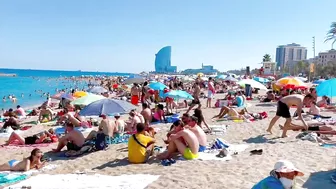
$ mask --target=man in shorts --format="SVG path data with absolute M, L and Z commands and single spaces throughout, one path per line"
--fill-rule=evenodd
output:
M 195 99 L 193 99 L 191 104 L 189 108 L 186 113 L 190 113 L 189 112 L 194 106 L 198 105 L 198 108 L 201 108 L 201 103 L 199 99 L 201 90 L 200 86 L 198 81 L 196 81 L 193 87 L 194 88 L 193 97 Z
M 295 94 L 293 95 L 285 96 L 278 101 L 276 116 L 272 118 L 272 119 L 267 130 L 268 132 L 272 134 L 272 128 L 276 122 L 281 117 L 285 118 L 286 120 L 283 130 L 282 137 L 287 137 L 286 133 L 289 128 L 292 121 L 290 111 L 290 107 L 292 106 L 296 106 L 298 115 L 298 118 L 302 121 L 305 128 L 308 129 L 308 126 L 304 120 L 302 116 L 302 109 L 304 106 L 308 106 L 313 100 L 314 102 L 314 97 L 310 94 L 306 95 L 306 96 Z

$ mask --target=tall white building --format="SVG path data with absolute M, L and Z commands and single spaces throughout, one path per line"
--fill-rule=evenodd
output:
M 276 56 L 277 68 L 281 68 L 288 64 L 291 64 L 298 61 L 305 60 L 307 59 L 307 51 L 306 47 L 303 47 L 298 44 L 293 43 L 291 44 L 285 45 L 281 45 L 277 47 L 276 52 Z
M 321 52 L 319 53 L 317 63 L 320 64 L 327 64 L 329 62 L 336 62 L 336 50 L 332 49 L 333 50 L 330 50 L 326 52 Z

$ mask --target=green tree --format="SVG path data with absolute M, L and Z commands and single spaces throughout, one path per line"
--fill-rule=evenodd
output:
M 298 63 L 297 61 L 296 68 L 297 66 L 297 71 L 300 73 L 304 73 L 305 62 L 303 61 L 299 61 Z
M 327 42 L 332 41 L 331 45 L 331 49 L 333 49 L 333 46 L 336 41 L 336 22 L 332 22 L 331 27 L 330 25 L 330 29 L 327 34 L 326 38 L 324 42 Z
M 271 62 L 271 56 L 269 54 L 265 54 L 263 57 L 263 62 Z

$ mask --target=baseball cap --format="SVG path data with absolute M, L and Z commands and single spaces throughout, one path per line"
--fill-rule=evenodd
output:
M 274 166 L 274 170 L 277 172 L 284 173 L 297 172 L 299 177 L 304 175 L 304 173 L 295 167 L 292 162 L 291 162 L 287 160 L 279 160 Z

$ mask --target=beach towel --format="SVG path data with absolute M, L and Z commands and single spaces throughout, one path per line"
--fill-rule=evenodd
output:
M 0 138 L 9 138 L 9 137 L 12 133 L 13 131 L 14 133 L 14 130 L 10 127 L 8 127 L 4 132 L 0 133 Z M 20 134 L 24 131 L 18 130 L 16 130 L 15 132 L 19 134 Z
M 29 178 L 19 183 L 6 188 L 6 189 L 13 188 L 11 189 L 21 188 L 23 186 L 29 186 L 33 189 L 81 189 L 85 188 L 106 189 L 114 188 L 117 189 L 143 189 L 156 180 L 161 176 L 153 175 L 140 174 L 134 175 L 128 175 L 112 176 L 96 174 L 95 175 L 75 174 L 63 174 L 55 175 L 41 174 Z M 54 183 L 56 184 L 49 184 Z
M 212 134 L 223 134 L 225 133 L 227 128 L 228 128 L 228 125 L 212 125 L 210 126 L 209 126 L 211 130 Z
M 63 126 L 58 126 L 54 127 L 54 130 L 57 135 L 61 135 L 65 134 L 65 127 Z M 94 129 L 92 128 L 76 127 L 75 128 L 75 129 L 83 133 L 88 133 L 92 131 Z
M 1 186 L 13 183 L 26 179 L 29 176 L 23 173 L 12 173 L 14 174 L 6 173 L 0 173 L 0 186 Z

